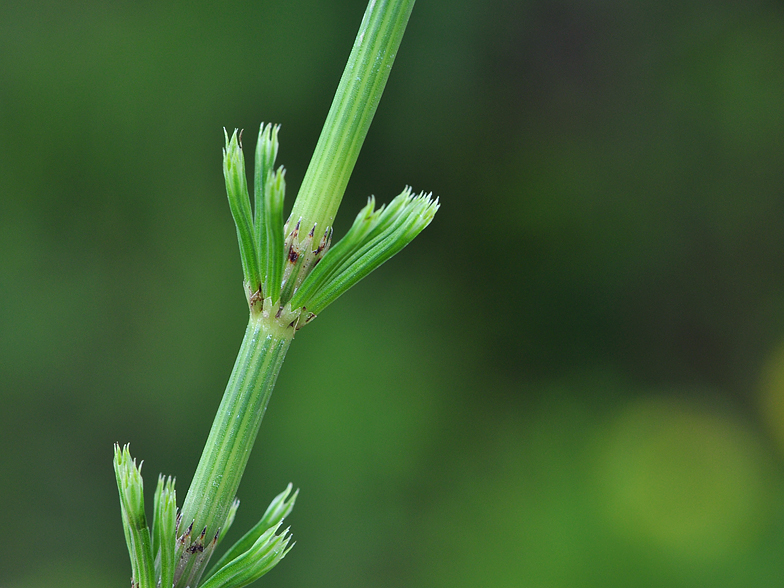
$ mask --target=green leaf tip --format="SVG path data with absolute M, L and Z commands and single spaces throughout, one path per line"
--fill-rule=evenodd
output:
M 234 521 L 236 514 L 240 504 L 240 500 L 235 497 L 229 509 L 225 524 L 219 531 L 218 541 L 216 546 L 219 545 L 232 525 Z
M 290 482 L 286 489 L 274 498 L 260 520 L 220 558 L 205 576 L 206 581 L 237 558 L 252 548 L 263 534 L 274 528 L 278 528 L 283 519 L 290 514 L 293 509 L 299 490 L 292 492 L 293 487 Z
M 283 264 L 283 208 L 285 193 L 285 169 L 281 166 L 274 170 L 278 147 L 278 136 L 280 125 L 261 124 L 256 148 L 255 173 L 254 183 L 255 191 L 255 209 L 254 226 L 261 265 L 260 270 L 263 276 L 262 297 L 271 297 L 273 303 L 278 303 L 280 297 L 281 279 Z
M 116 443 L 114 449 L 114 466 L 120 499 L 123 527 L 132 567 L 132 588 L 155 588 L 155 571 L 150 533 L 148 528 L 144 509 L 143 488 L 143 482 L 141 474 L 141 463 L 137 467 L 136 460 L 132 459 L 127 444 L 122 448 Z
M 303 307 L 307 312 L 306 323 L 319 313 L 346 291 L 405 247 L 431 222 L 440 205 L 438 199 L 433 199 L 431 194 L 421 193 L 415 196 L 410 188 L 406 189 L 386 206 L 375 209 L 375 200 L 372 196 L 365 207 L 361 209 L 348 233 L 328 251 L 319 264 L 305 280 L 292 299 L 292 307 Z
M 175 482 L 173 478 L 159 475 L 154 498 L 154 512 L 152 532 L 153 547 L 152 551 L 155 556 L 155 577 L 159 579 L 160 586 L 172 586 L 175 569 L 175 550 L 177 519 L 178 519 L 176 501 Z
M 261 282 L 257 249 L 255 243 L 253 219 L 248 192 L 243 152 L 241 142 L 241 134 L 235 129 L 230 138 L 224 128 L 225 144 L 223 152 L 223 163 L 225 183 L 231 212 L 236 226 L 246 289 L 252 292 L 259 290 Z
M 278 564 L 288 553 L 294 544 L 290 543 L 292 537 L 287 527 L 281 534 L 276 534 L 280 526 L 280 523 L 261 534 L 248 550 L 232 560 L 209 577 L 199 587 L 204 588 L 240 588 L 249 584 L 260 578 Z

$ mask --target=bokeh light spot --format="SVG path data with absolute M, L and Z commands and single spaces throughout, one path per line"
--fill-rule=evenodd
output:
M 691 561 L 712 562 L 743 549 L 761 532 L 765 513 L 770 505 L 764 455 L 760 445 L 743 426 L 707 407 L 665 397 L 635 401 L 620 413 L 612 425 L 601 450 L 601 474 L 607 515 L 611 525 L 633 542 L 651 545 Z
M 760 389 L 760 408 L 762 417 L 770 432 L 778 443 L 780 449 L 784 452 L 784 342 L 771 352 L 762 370 Z

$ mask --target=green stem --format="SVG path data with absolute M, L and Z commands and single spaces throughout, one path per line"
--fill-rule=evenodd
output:
M 266 308 L 251 301 L 251 316 L 242 345 L 195 474 L 182 508 L 176 558 L 175 587 L 197 586 L 231 507 L 276 379 L 299 321 L 299 310 L 281 308 L 274 316 L 273 294 L 265 293 L 269 301 Z M 370 0 L 342 78 L 292 212 L 292 218 L 300 222 L 297 247 L 304 246 L 316 226 L 320 236 L 331 226 L 384 88 L 415 0 Z M 264 252 L 254 250 L 258 245 L 247 236 L 249 204 L 244 176 L 244 161 L 238 143 L 233 136 L 227 143 L 225 159 L 226 177 L 230 203 L 240 207 L 232 210 L 236 222 L 245 232 L 238 232 L 241 247 L 253 249 L 246 257 L 255 259 Z M 250 292 L 254 293 L 258 280 L 244 257 L 245 279 L 251 281 Z M 256 215 L 260 213 L 258 192 Z M 269 228 L 258 225 L 256 231 Z
M 306 236 L 311 227 L 316 226 L 318 235 L 332 225 L 337 211 L 385 86 L 414 4 L 414 0 L 370 0 L 345 69 L 319 139 L 291 213 L 293 223 L 302 218 L 300 240 Z
M 191 541 L 195 541 L 206 527 L 204 543 L 205 548 L 224 524 L 245 468 L 278 374 L 293 336 L 293 329 L 281 329 L 274 320 L 252 312 L 240 350 L 192 482 L 183 505 L 179 534 L 183 534 L 193 522 Z M 199 570 L 191 571 L 192 565 L 206 566 L 208 557 L 202 562 L 187 565 L 185 573 L 179 575 L 177 586 L 185 586 L 186 578 L 200 575 Z M 188 544 L 178 545 L 178 556 L 186 555 Z

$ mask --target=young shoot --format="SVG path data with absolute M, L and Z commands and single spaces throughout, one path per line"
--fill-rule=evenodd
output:
M 141 470 L 126 447 L 115 446 L 115 466 L 124 532 L 131 560 L 132 588 L 241 588 L 270 571 L 293 548 L 292 535 L 281 523 L 291 512 L 298 494 L 291 485 L 274 499 L 260 521 L 241 538 L 205 573 L 210 559 L 231 526 L 239 505 L 236 493 L 280 369 L 295 333 L 355 284 L 406 246 L 431 222 L 439 207 L 438 199 L 406 188 L 387 205 L 376 208 L 374 198 L 360 211 L 348 233 L 333 246 L 332 223 L 382 93 L 415 0 L 370 0 L 326 121 L 289 219 L 284 223 L 285 169 L 277 165 L 279 125 L 261 124 L 256 144 L 252 202 L 247 183 L 241 131 L 224 132 L 223 169 L 230 211 L 236 227 L 249 320 L 239 352 L 192 481 L 179 512 L 172 478 L 159 477 L 154 500 L 152 529 L 146 525 Z

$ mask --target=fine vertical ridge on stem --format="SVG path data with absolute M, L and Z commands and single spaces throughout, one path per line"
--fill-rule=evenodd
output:
M 302 219 L 302 226 L 308 228 L 315 226 L 319 235 L 332 225 L 341 200 L 384 89 L 414 4 L 414 0 L 370 0 L 364 16 L 359 31 L 293 208 L 290 219 Z M 300 240 L 308 233 L 306 229 L 301 235 Z

